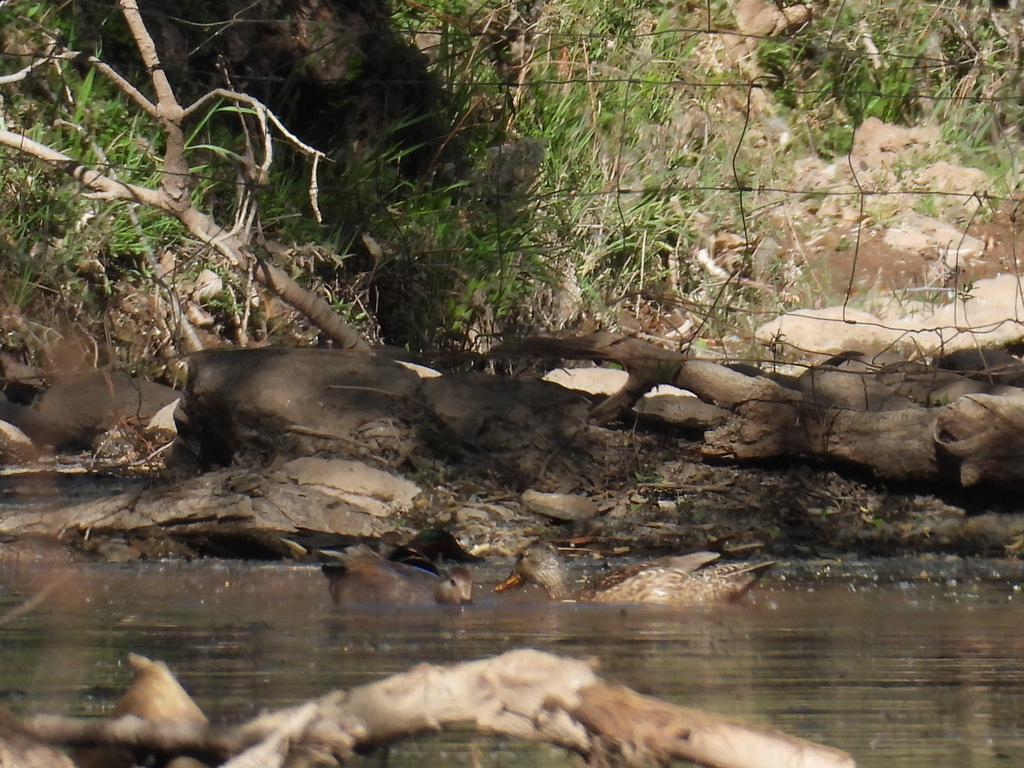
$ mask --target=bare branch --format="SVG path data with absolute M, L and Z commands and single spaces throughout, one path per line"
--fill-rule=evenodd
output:
M 318 223 L 323 224 L 322 214 L 319 207 L 317 173 L 320 160 L 326 157 L 324 153 L 306 144 L 285 127 L 281 120 L 259 100 L 249 95 L 225 89 L 215 89 L 201 97 L 183 110 L 183 117 L 191 116 L 202 106 L 215 98 L 221 98 L 249 105 L 257 115 L 263 129 L 265 153 L 265 158 L 261 168 L 264 172 L 268 171 L 271 161 L 272 146 L 266 127 L 266 121 L 269 120 L 291 144 L 312 157 L 309 191 L 311 206 Z
M 80 162 L 64 154 L 20 134 L 5 130 L 0 130 L 0 144 L 26 153 L 71 176 L 94 191 L 93 198 L 109 200 L 128 200 L 145 203 L 158 208 L 169 210 L 161 196 L 157 191 L 127 183 L 113 180 L 99 171 L 89 168 Z
M 135 0 L 119 0 L 119 4 L 150 76 L 158 98 L 156 106 L 115 70 L 94 57 L 84 57 L 84 61 L 101 73 L 159 123 L 166 137 L 162 172 L 158 190 L 118 181 L 58 151 L 15 132 L 0 129 L 0 144 L 27 154 L 73 177 L 91 190 L 90 196 L 97 199 L 141 202 L 169 213 L 179 220 L 189 232 L 224 255 L 232 265 L 250 271 L 256 261 L 236 232 L 228 230 L 192 205 L 190 197 L 191 174 L 185 159 L 185 139 L 182 127 L 183 119 L 214 98 L 224 98 L 250 106 L 258 117 L 264 144 L 264 158 L 259 170 L 265 176 L 273 159 L 271 140 L 267 128 L 268 119 L 292 143 L 313 158 L 310 194 L 314 211 L 320 221 L 317 199 L 316 171 L 323 153 L 305 144 L 284 127 L 283 123 L 258 100 L 244 94 L 218 89 L 200 98 L 185 111 L 180 106 L 160 61 L 152 38 L 147 30 Z M 329 337 L 344 348 L 370 352 L 369 345 L 322 298 L 303 288 L 283 271 L 269 264 L 260 263 L 255 273 L 258 280 L 306 315 Z M 51 62 L 80 60 L 81 53 L 67 51 L 44 60 Z M 254 214 L 250 210 L 240 221 Z
M 92 55 L 86 55 L 77 51 L 65 51 L 55 56 L 55 58 L 87 64 L 109 80 L 122 92 L 131 99 L 145 112 L 156 119 L 157 115 L 157 106 L 151 101 L 129 81 L 108 64 Z
M 37 69 L 49 64 L 55 48 L 55 45 L 51 43 L 41 56 L 37 57 L 27 66 L 16 72 L 9 75 L 0 76 L 0 85 L 4 85 L 19 82 L 26 79 L 30 75 Z
M 119 0 L 122 11 L 145 66 L 149 72 L 158 100 L 158 116 L 176 122 L 182 119 L 182 111 L 157 54 L 155 44 L 142 19 L 136 0 Z
M 480 732 L 557 745 L 579 754 L 591 764 L 631 766 L 667 765 L 674 760 L 686 760 L 714 768 L 854 768 L 854 762 L 846 753 L 765 728 L 748 726 L 710 713 L 679 707 L 599 679 L 591 663 L 523 648 L 494 657 L 443 668 L 423 664 L 378 682 L 330 694 L 316 701 L 262 716 L 238 728 L 209 729 L 199 725 L 162 720 L 149 721 L 133 716 L 101 722 L 44 716 L 33 717 L 21 725 L 23 733 L 50 744 L 129 746 L 139 754 L 155 751 L 222 759 L 254 747 L 238 766 L 292 764 L 296 751 L 345 758 L 352 753 L 447 728 L 473 727 Z

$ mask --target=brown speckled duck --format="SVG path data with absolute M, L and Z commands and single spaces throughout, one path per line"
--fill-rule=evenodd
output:
M 472 578 L 466 567 L 458 566 L 447 572 L 437 573 L 407 564 L 385 561 L 364 545 L 349 549 L 342 565 L 322 565 L 322 571 L 328 577 L 330 594 L 336 604 L 425 604 L 436 603 L 462 604 L 472 602 Z
M 608 604 L 640 603 L 684 607 L 731 600 L 745 594 L 760 574 L 774 563 L 769 561 L 754 564 L 742 563 L 710 565 L 720 557 L 717 553 L 703 552 L 661 558 L 620 568 L 586 586 L 573 597 L 571 579 L 566 564 L 555 547 L 548 543 L 534 542 L 518 555 L 512 574 L 494 590 L 501 591 L 528 581 L 540 585 L 552 599 Z

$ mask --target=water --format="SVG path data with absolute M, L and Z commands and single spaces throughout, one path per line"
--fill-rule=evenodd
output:
M 188 564 L 75 566 L 59 591 L 32 611 L 0 627 L 0 702 L 18 713 L 104 714 L 131 681 L 124 657 L 131 651 L 166 661 L 215 722 L 234 722 L 340 688 L 368 682 L 420 662 L 453 663 L 527 646 L 565 655 L 597 657 L 605 677 L 677 703 L 764 724 L 850 752 L 861 766 L 977 768 L 1024 765 L 1024 596 L 1012 583 L 936 583 L 917 581 L 859 587 L 846 583 L 806 584 L 768 582 L 740 604 L 688 611 L 549 604 L 529 600 L 511 603 L 486 595 L 470 608 L 340 609 L 331 603 L 323 576 L 313 567 Z M 570 765 L 563 751 L 457 732 L 410 742 L 389 751 L 388 765 Z M 53 574 L 4 565 L 0 569 L 0 615 L 24 601 Z

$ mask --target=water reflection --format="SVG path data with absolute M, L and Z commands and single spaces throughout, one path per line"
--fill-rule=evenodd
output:
M 124 659 L 129 650 L 166 661 L 214 721 L 234 721 L 341 687 L 367 682 L 419 662 L 450 663 L 529 646 L 567 655 L 598 657 L 604 676 L 667 699 L 763 723 L 850 751 L 862 766 L 1006 766 L 1024 754 L 1020 712 L 1024 711 L 1024 597 L 1007 584 L 934 585 L 925 582 L 879 586 L 765 584 L 746 603 L 686 611 L 502 601 L 483 594 L 473 607 L 338 608 L 332 604 L 322 575 L 314 568 L 204 564 L 137 566 L 74 566 L 58 593 L 32 612 L 0 627 L 0 702 L 20 713 L 98 714 L 110 707 L 130 681 Z M 438 759 L 465 765 L 568 764 L 560 751 L 515 745 L 473 735 L 444 735 L 392 750 L 388 764 L 403 765 Z M 31 568 L 0 568 L 0 614 L 23 601 L 54 575 Z

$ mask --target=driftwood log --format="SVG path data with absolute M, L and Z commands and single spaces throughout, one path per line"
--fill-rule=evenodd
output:
M 676 759 L 721 768 L 854 768 L 850 755 L 769 729 L 749 726 L 701 711 L 679 707 L 601 680 L 590 663 L 523 648 L 492 658 L 442 668 L 425 664 L 378 682 L 330 694 L 318 700 L 263 716 L 237 728 L 210 728 L 164 665 L 134 655 L 130 658 L 137 680 L 115 711 L 117 719 L 94 721 L 40 715 L 19 723 L 8 714 L 0 717 L 0 756 L 9 756 L 4 768 L 35 765 L 28 758 L 51 745 L 88 748 L 93 758 L 107 759 L 126 750 L 136 759 L 156 753 L 163 761 L 179 755 L 230 768 L 322 765 L 342 762 L 352 754 L 450 727 L 474 727 L 478 732 L 558 745 L 581 756 L 589 765 L 608 766 L 666 765 Z M 154 712 L 153 699 L 161 701 Z
M 920 481 L 965 487 L 1018 484 L 1024 477 L 1024 391 L 1017 386 L 1007 386 L 1005 373 L 948 370 L 919 364 L 874 365 L 849 356 L 837 358 L 796 378 L 753 374 L 667 350 L 638 339 L 603 332 L 569 339 L 527 338 L 495 348 L 494 357 L 532 356 L 617 362 L 630 374 L 625 386 L 593 409 L 591 419 L 602 424 L 625 416 L 650 389 L 661 384 L 673 385 L 729 412 L 725 425 L 708 420 L 702 450 L 708 458 L 745 461 L 784 457 L 850 464 L 868 469 L 881 479 Z

